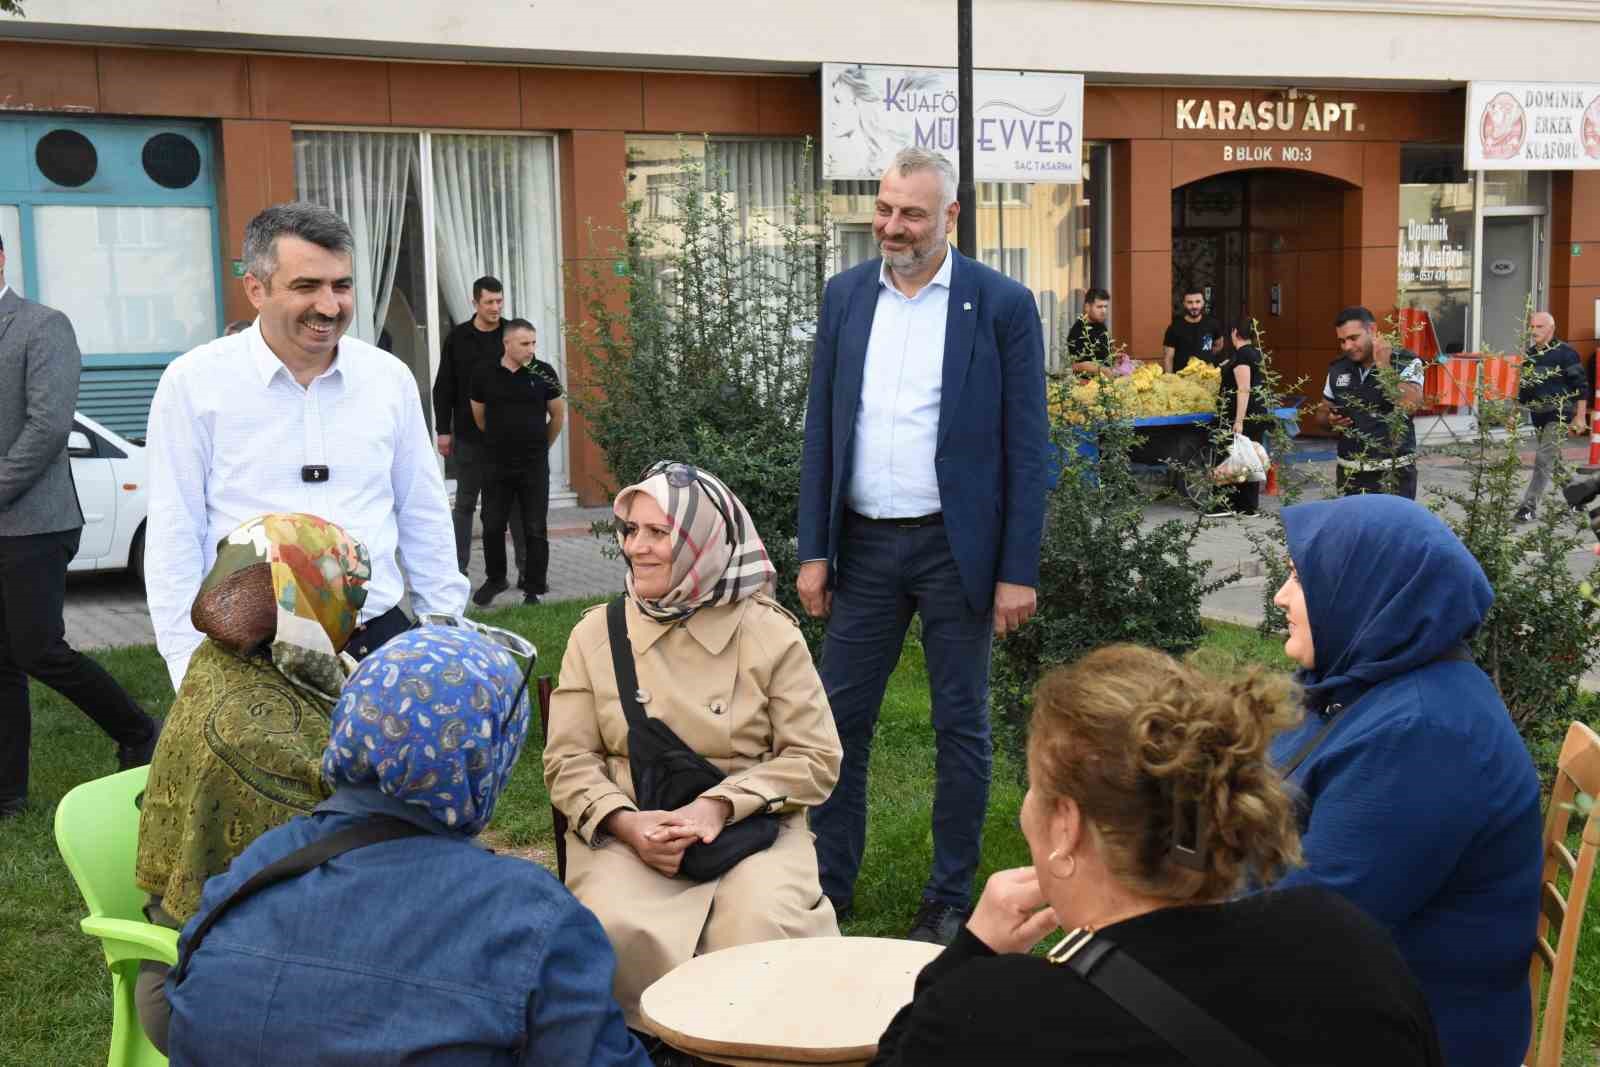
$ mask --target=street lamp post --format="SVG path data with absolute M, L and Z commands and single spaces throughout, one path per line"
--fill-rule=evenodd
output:
M 957 231 L 957 247 L 962 254 L 970 258 L 977 257 L 974 121 L 973 61 L 972 52 L 972 0 L 957 0 L 958 10 L 959 170 L 957 194 L 960 206 Z

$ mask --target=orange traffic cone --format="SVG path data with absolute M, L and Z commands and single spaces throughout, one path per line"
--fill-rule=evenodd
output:
M 1264 490 L 1265 495 L 1272 496 L 1278 495 L 1277 468 L 1275 463 L 1269 465 Z

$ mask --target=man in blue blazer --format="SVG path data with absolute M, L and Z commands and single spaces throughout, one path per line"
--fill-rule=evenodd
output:
M 810 615 L 830 616 L 820 669 L 844 747 L 844 768 L 831 798 L 812 813 L 824 890 L 844 917 L 848 914 L 865 846 L 868 756 L 881 700 L 914 612 L 921 615 L 937 751 L 932 866 L 911 938 L 948 944 L 965 921 L 980 853 L 991 766 L 988 683 L 992 639 L 1020 626 L 1034 613 L 1048 474 L 1043 337 L 1036 303 L 1027 288 L 956 252 L 947 242 L 959 210 L 954 169 L 946 158 L 922 148 L 901 150 L 881 180 L 873 229 L 883 255 L 831 278 L 825 291 L 810 382 L 799 509 L 800 597 Z

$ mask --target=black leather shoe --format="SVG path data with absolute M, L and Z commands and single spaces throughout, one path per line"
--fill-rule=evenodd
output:
M 1532 521 L 1534 517 L 1534 512 L 1532 508 L 1523 506 L 1517 508 L 1514 514 L 1514 520 L 1519 524 L 1524 524 Z
M 124 771 L 137 767 L 146 766 L 151 762 L 160 736 L 163 724 L 163 720 L 152 720 L 152 731 L 147 741 L 131 744 L 119 744 L 117 751 L 118 770 Z
M 473 594 L 472 599 L 475 604 L 481 607 L 489 605 L 495 597 L 509 588 L 508 583 L 503 579 L 497 580 L 489 579 Z
M 906 939 L 948 946 L 955 939 L 970 912 L 967 908 L 924 899 Z
M 524 592 L 522 603 L 526 606 L 534 606 L 541 604 L 541 599 L 538 594 L 531 592 Z

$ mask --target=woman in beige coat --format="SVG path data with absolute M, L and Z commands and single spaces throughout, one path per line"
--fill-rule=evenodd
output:
M 590 609 L 571 633 L 552 704 L 543 771 L 552 801 L 569 819 L 567 886 L 600 919 L 619 957 L 615 991 L 631 1026 L 640 1027 L 639 996 L 652 982 L 695 955 L 766 939 L 838 935 L 835 914 L 820 888 L 816 855 L 804 812 L 829 796 L 838 775 L 842 750 L 823 688 L 795 619 L 770 597 L 775 570 L 743 504 L 716 478 L 683 463 L 661 463 L 615 498 L 619 541 L 628 563 L 626 619 L 644 712 L 663 721 L 691 748 L 728 776 L 722 783 L 676 811 L 638 811 L 629 766 L 627 721 L 619 697 L 604 610 Z M 699 883 L 677 875 L 684 851 L 696 841 L 712 842 L 724 826 L 767 810 L 782 815 L 776 843 L 744 859 L 717 879 Z

